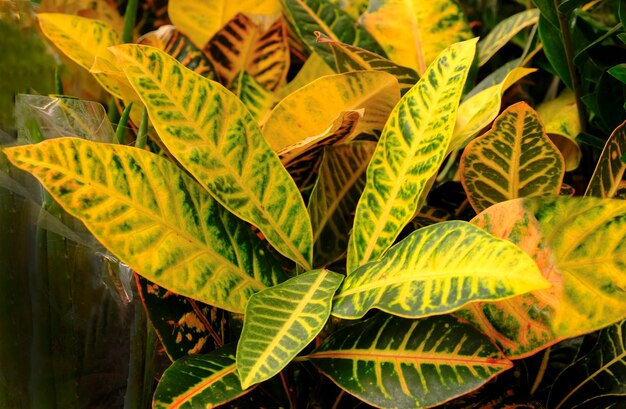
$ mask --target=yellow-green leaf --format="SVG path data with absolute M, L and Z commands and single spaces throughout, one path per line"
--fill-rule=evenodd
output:
M 184 33 L 199 47 L 203 47 L 216 32 L 238 13 L 274 15 L 281 14 L 280 0 L 242 0 L 238 1 L 226 0 L 169 0 L 168 5 L 168 15 L 173 24 Z
M 306 61 L 294 79 L 277 91 L 276 96 L 279 100 L 281 100 L 303 87 L 324 76 L 334 74 L 334 72 L 318 54 L 312 54 Z
M 323 134 L 342 112 L 364 109 L 365 111 L 357 126 L 355 134 L 375 129 L 382 129 L 391 111 L 400 98 L 400 92 L 397 80 L 393 75 L 384 72 L 372 71 L 361 71 L 326 76 L 318 79 L 286 97 L 272 110 L 263 127 L 263 133 L 272 148 L 277 151 L 313 136 Z
M 239 99 L 219 84 L 209 80 L 185 68 L 170 56 L 155 48 L 139 45 L 124 45 L 113 48 L 114 52 L 122 62 L 125 73 L 146 106 L 152 123 L 166 147 L 195 178 L 225 207 L 239 217 L 258 227 L 270 243 L 280 252 L 306 268 L 311 265 L 312 251 L 312 234 L 310 222 L 303 200 L 295 184 L 265 140 L 254 119 Z
M 494 237 L 480 229 L 461 221 L 448 221 L 426 227 L 416 231 L 389 250 L 380 260 L 369 263 L 355 270 L 347 276 L 334 299 L 332 314 L 341 318 L 356 319 L 363 317 L 372 307 L 399 316 L 415 318 L 453 311 L 471 302 L 486 300 L 498 300 L 549 287 L 550 283 L 545 279 L 531 258 L 511 243 Z
M 254 293 L 279 282 L 282 278 L 281 270 L 246 224 L 240 221 L 223 208 L 191 178 L 171 162 L 147 151 L 120 145 L 105 144 L 72 138 L 59 138 L 36 144 L 3 150 L 14 165 L 33 174 L 68 212 L 81 220 L 99 241 L 116 256 L 139 274 L 169 290 L 234 312 L 243 312 L 248 298 Z
M 402 229 L 416 213 L 419 198 L 427 182 L 436 172 L 443 160 L 453 131 L 459 99 L 475 52 L 476 39 L 452 45 L 441 54 L 419 81 L 397 104 L 384 128 L 377 147 L 367 171 L 367 184 L 357 207 L 354 226 L 348 250 L 347 272 L 349 272 L 371 260 L 375 260 L 391 246 Z
M 479 66 L 484 65 L 494 54 L 514 37 L 518 33 L 523 29 L 537 23 L 539 16 L 539 9 L 534 8 L 522 11 L 507 18 L 496 25 L 478 44 L 478 52 Z
M 264 117 L 268 114 L 275 101 L 274 94 L 269 91 L 256 81 L 254 77 L 253 77 L 245 71 L 241 71 L 234 79 L 231 84 L 231 91 L 236 94 L 250 112 L 257 122 L 260 123 Z
M 584 196 L 592 196 L 604 198 L 611 198 L 615 196 L 622 182 L 626 169 L 626 163 L 623 156 L 626 155 L 626 121 L 615 129 L 607 141 L 586 191 Z
M 560 153 L 545 133 L 536 112 L 523 101 L 508 108 L 496 119 L 491 130 L 470 143 L 464 150 L 460 166 L 461 181 L 472 206 L 478 213 L 494 204 L 520 197 L 547 196 L 555 196 L 559 193 L 564 173 L 564 161 Z
M 409 67 L 417 71 L 421 76 L 442 50 L 451 44 L 469 39 L 473 36 L 462 10 L 453 0 L 372 0 L 366 13 L 361 16 L 361 22 L 364 26 L 376 39 L 386 52 L 391 60 L 403 66 Z
M 342 280 L 343 276 L 327 270 L 315 270 L 290 279 L 283 283 L 256 294 L 250 298 L 247 306 L 241 338 L 238 343 L 236 359 L 237 368 L 243 389 L 270 378 L 279 372 L 303 349 L 315 338 L 325 325 L 330 315 L 331 299 Z
M 354 19 L 358 19 L 359 17 L 367 8 L 369 0 L 329 0 L 329 2 L 338 5 L 341 9 L 347 13 Z

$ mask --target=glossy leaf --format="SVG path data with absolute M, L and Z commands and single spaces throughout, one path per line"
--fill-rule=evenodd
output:
M 504 299 L 538 289 L 544 289 L 550 285 L 542 276 L 534 262 L 522 251 L 504 240 L 500 240 L 465 222 L 459 221 L 448 221 L 429 226 L 416 231 L 390 249 L 380 260 L 369 263 L 353 271 L 345 280 L 334 299 L 332 314 L 340 318 L 357 319 L 362 317 L 373 307 L 395 315 L 414 318 L 453 311 L 468 303 L 475 301 Z
M 626 202 L 619 200 L 588 198 L 572 198 L 561 196 L 554 198 L 534 198 L 518 199 L 495 205 L 478 215 L 473 222 L 496 236 L 512 241 L 533 258 L 542 271 L 543 276 L 553 284 L 551 288 L 496 303 L 475 304 L 457 313 L 470 320 L 499 344 L 507 356 L 521 358 L 562 340 L 596 330 L 626 318 L 626 306 L 623 295 L 626 286 L 625 273 Z
M 245 71 L 241 71 L 233 80 L 231 86 L 231 91 L 236 94 L 250 112 L 257 122 L 260 123 L 264 117 L 268 114 L 275 101 L 274 96 L 270 91 L 266 89 L 260 84 L 249 74 Z
M 396 78 L 389 73 L 375 71 L 359 71 L 327 76 L 320 78 L 298 90 L 284 99 L 272 110 L 263 127 L 263 134 L 272 148 L 277 151 L 294 144 L 299 143 L 307 138 L 323 134 L 342 112 L 364 109 L 365 111 L 356 128 L 355 134 L 366 131 L 382 129 L 390 113 L 400 97 L 400 91 Z
M 567 87 L 572 90 L 571 76 L 567 66 L 567 58 L 563 44 L 562 34 L 557 20 L 552 21 L 547 17 L 543 10 L 538 23 L 538 31 L 539 37 L 543 46 L 544 53 L 553 69 Z M 553 11 L 550 12 L 556 15 L 553 2 L 546 2 Z
M 324 149 L 324 156 L 319 169 L 319 176 L 310 197 L 308 208 L 313 227 L 314 253 L 315 266 L 323 266 L 331 263 L 345 253 L 357 203 L 365 184 L 365 171 L 376 146 L 376 142 L 366 141 L 358 141 Z
M 285 23 L 282 18 L 277 19 L 272 26 L 266 29 L 243 14 L 239 13 L 215 34 L 204 48 L 214 64 L 223 84 L 229 86 L 240 71 L 244 70 L 261 85 L 271 91 L 275 91 L 285 82 L 290 62 L 288 41 Z
M 195 407 L 210 408 L 225 403 L 249 392 L 242 389 L 238 378 L 235 359 L 235 344 L 231 344 L 208 354 L 187 356 L 177 360 L 163 373 L 154 395 L 153 409 L 173 409 L 187 407 Z
M 430 407 L 474 390 L 499 373 L 513 366 L 490 340 L 470 325 L 451 316 L 444 315 L 417 320 L 405 319 L 384 314 L 379 314 L 371 319 L 343 329 L 331 335 L 308 357 L 314 365 L 343 389 L 376 407 L 421 408 Z
M 616 128 L 607 141 L 605 146 L 599 159 L 594 173 L 585 192 L 585 196 L 592 196 L 604 198 L 610 198 L 614 197 L 623 179 L 626 168 L 626 162 L 622 159 L 626 152 L 626 122 Z
M 280 13 L 280 4 L 279 0 L 243 0 L 234 2 L 227 0 L 170 0 L 168 3 L 168 15 L 173 24 L 184 33 L 199 47 L 203 47 L 219 29 L 220 29 L 232 18 L 238 13 L 242 12 L 254 14 L 276 15 Z
M 306 268 L 311 265 L 312 242 L 310 222 L 302 199 L 294 183 L 264 139 L 256 123 L 241 101 L 223 87 L 186 69 L 168 55 L 152 47 L 137 45 L 125 45 L 114 48 L 114 52 L 123 63 L 124 70 L 131 83 L 146 105 L 151 121 L 166 147 L 218 201 L 234 214 L 258 227 L 267 239 L 277 250 Z
M 507 18 L 497 24 L 478 44 L 478 52 L 479 66 L 483 66 L 493 55 L 507 43 L 518 33 L 525 28 L 537 23 L 539 18 L 539 9 L 528 9 Z
M 237 349 L 237 368 L 243 389 L 274 376 L 281 370 L 303 349 L 317 336 L 329 318 L 332 297 L 344 277 L 327 270 L 315 270 L 290 279 L 283 283 L 268 289 L 251 297 L 246 309 L 243 331 Z
M 545 133 L 536 112 L 525 103 L 521 102 L 508 108 L 496 119 L 491 130 L 473 141 L 465 148 L 461 159 L 460 172 L 462 182 L 472 206 L 478 213 L 496 203 L 520 197 L 547 196 L 558 195 L 564 174 L 564 161 L 559 151 L 552 143 Z
M 82 221 L 98 240 L 118 258 L 138 273 L 159 285 L 177 293 L 235 312 L 243 312 L 247 300 L 250 295 L 282 280 L 281 270 L 249 228 L 220 206 L 197 183 L 171 162 L 146 151 L 120 145 L 103 144 L 72 138 L 60 138 L 33 145 L 11 148 L 4 151 L 14 165 L 33 174 L 68 212 Z
M 435 173 L 442 162 L 449 143 L 456 117 L 456 109 L 475 50 L 476 39 L 452 45 L 444 51 L 414 87 L 401 99 L 392 112 L 382 134 L 367 171 L 367 183 L 357 207 L 353 231 L 350 240 L 348 251 L 347 271 L 349 272 L 371 260 L 375 260 L 391 246 L 402 229 L 416 213 L 419 198 L 427 182 Z
M 427 67 L 437 58 L 438 54 L 451 44 L 471 38 L 472 34 L 464 16 L 462 9 L 452 0 L 372 0 L 369 5 L 367 12 L 362 15 L 360 20 L 363 25 L 376 39 L 381 45 L 392 61 L 415 70 L 421 75 L 425 72 Z

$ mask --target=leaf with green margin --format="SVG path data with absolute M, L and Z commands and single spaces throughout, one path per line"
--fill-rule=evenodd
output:
M 498 374 L 512 367 L 511 363 L 490 340 L 469 324 L 447 315 L 415 320 L 380 314 L 375 317 L 340 330 L 325 339 L 313 353 L 306 357 L 340 387 L 371 405 L 388 408 L 423 408 L 430 407 L 474 390 Z
M 360 20 L 364 27 L 372 34 L 385 50 L 391 60 L 403 66 L 409 67 L 417 71 L 420 76 L 424 74 L 427 68 L 448 45 L 469 39 L 473 36 L 460 5 L 452 0 L 371 0 L 367 12 L 362 15 Z
M 316 50 L 322 48 L 329 47 L 334 57 L 334 70 L 338 73 L 369 70 L 383 71 L 393 75 L 397 78 L 402 94 L 409 90 L 418 81 L 419 77 L 413 69 L 398 65 L 386 58 L 374 53 L 358 47 L 347 44 L 331 39 L 319 32 L 314 32 L 317 39 Z
M 469 223 L 461 221 L 446 221 L 417 230 L 390 249 L 380 260 L 369 263 L 353 271 L 344 281 L 333 301 L 332 314 L 340 318 L 355 319 L 362 318 L 371 308 L 377 308 L 388 313 L 409 318 L 416 318 L 453 311 L 471 302 L 486 300 L 498 300 L 549 287 L 550 283 L 542 277 L 541 273 L 531 258 L 511 243 L 494 237 Z
M 607 398 L 609 402 L 623 404 L 626 400 L 626 322 L 624 320 L 600 331 L 596 344 L 589 353 L 575 361 L 561 372 L 552 385 L 546 407 L 555 409 L 592 406 L 589 401 L 603 398 Z
M 125 146 L 99 143 L 73 138 L 58 138 L 37 144 L 5 149 L 5 154 L 14 165 L 33 174 L 68 213 L 80 219 L 97 239 L 118 258 L 138 273 L 159 285 L 172 291 L 233 312 L 243 312 L 248 298 L 254 293 L 279 282 L 284 278 L 280 267 L 249 228 L 223 208 L 199 185 L 179 168 L 165 159 L 147 151 Z
M 539 10 L 535 8 L 522 11 L 507 18 L 498 23 L 478 44 L 478 61 L 479 66 L 483 66 L 493 55 L 507 43 L 518 33 L 523 29 L 537 23 L 539 16 Z
M 163 374 L 158 384 L 154 395 L 152 408 L 157 409 L 172 409 L 186 407 L 210 408 L 226 403 L 251 391 L 242 389 L 238 378 L 235 357 L 236 344 L 229 344 L 213 352 L 203 355 L 191 355 L 176 360 Z
M 310 137 L 322 134 L 329 128 L 342 112 L 365 109 L 365 113 L 359 121 L 355 133 L 382 129 L 395 105 L 400 100 L 400 92 L 398 82 L 394 76 L 385 72 L 375 71 L 360 71 L 324 76 L 299 89 L 285 98 L 271 111 L 263 126 L 263 133 L 270 146 L 276 151 L 300 142 Z
M 553 287 L 499 302 L 475 304 L 455 313 L 472 322 L 498 343 L 508 357 L 523 358 L 559 341 L 599 329 L 625 318 L 626 264 L 626 201 L 585 197 L 572 198 L 561 196 L 554 198 L 530 198 L 518 199 L 494 205 L 474 218 L 472 222 L 493 234 L 511 241 L 532 257 L 540 268 L 544 277 L 552 283 Z
M 562 34 L 558 25 L 558 20 L 556 26 L 545 18 L 544 13 L 539 17 L 538 28 L 539 37 L 543 45 L 544 53 L 552 67 L 563 82 L 569 89 L 572 89 L 572 85 L 570 73 L 567 64 L 568 61 L 563 44 Z M 554 8 L 553 4 L 551 7 Z
M 123 45 L 111 49 L 123 63 L 124 70 L 132 85 L 145 103 L 152 123 L 166 147 L 189 172 L 225 207 L 239 217 L 258 227 L 270 243 L 280 252 L 305 268 L 311 265 L 312 249 L 312 233 L 310 223 L 303 200 L 295 184 L 265 140 L 254 119 L 239 99 L 219 84 L 202 77 L 185 68 L 178 62 L 160 50 L 148 46 L 134 45 Z
M 276 286 L 267 289 L 252 296 L 246 307 L 243 330 L 237 349 L 237 368 L 243 389 L 276 375 L 303 349 L 315 338 L 325 325 L 330 315 L 331 301 L 334 294 L 343 279 L 342 275 L 326 270 L 314 270 L 290 279 Z
M 255 78 L 245 71 L 241 71 L 234 79 L 231 84 L 231 91 L 237 95 L 250 112 L 252 116 L 256 119 L 257 123 L 260 123 L 264 117 L 268 114 L 275 101 L 274 94 L 265 88 L 255 80 Z
M 416 212 L 419 198 L 428 180 L 436 173 L 444 158 L 452 133 L 456 117 L 456 110 L 467 75 L 473 59 L 477 39 L 452 45 L 443 52 L 414 87 L 405 94 L 393 110 L 385 126 L 367 171 L 367 182 L 357 207 L 353 231 L 349 241 L 347 267 L 348 273 L 371 260 L 375 260 L 391 246 L 403 228 L 411 219 Z
M 319 170 L 319 176 L 309 199 L 308 210 L 312 221 L 314 245 L 314 262 L 316 267 L 328 265 L 345 253 L 357 203 L 365 184 L 365 173 L 367 166 L 376 147 L 376 143 L 372 141 L 356 141 L 350 143 L 326 148 Z
M 519 197 L 552 196 L 559 194 L 564 174 L 564 160 L 557 148 L 546 135 L 536 112 L 524 102 L 519 102 L 506 109 L 495 121 L 491 130 L 468 144 L 461 157 L 459 174 L 470 203 L 478 213 L 494 204 Z
M 607 141 L 605 146 L 598 160 L 596 168 L 592 176 L 584 196 L 591 196 L 605 198 L 611 198 L 615 196 L 626 171 L 626 163 L 622 160 L 625 153 L 626 155 L 626 121 L 614 130 Z

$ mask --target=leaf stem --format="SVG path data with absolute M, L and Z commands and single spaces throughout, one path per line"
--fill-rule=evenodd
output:
M 116 142 L 120 144 L 124 144 L 124 137 L 132 106 L 132 102 L 125 107 L 120 119 L 117 125 L 116 130 Z
M 144 106 L 140 122 L 136 140 L 135 147 L 140 149 L 144 149 L 146 145 L 147 139 L 148 117 L 147 108 Z
M 545 374 L 547 367 L 551 351 L 551 347 L 548 347 L 544 352 L 540 366 L 537 375 L 533 384 L 530 391 L 530 395 L 533 396 L 541 383 Z
M 124 17 L 124 25 L 123 36 L 122 38 L 124 43 L 133 43 L 133 32 L 136 20 L 137 11 L 138 5 L 138 0 L 129 0 L 126 7 Z

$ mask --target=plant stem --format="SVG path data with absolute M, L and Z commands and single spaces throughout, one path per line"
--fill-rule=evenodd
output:
M 55 90 L 56 94 L 60 95 L 64 95 L 63 83 L 61 78 L 59 66 L 55 66 Z
M 135 147 L 142 149 L 144 149 L 146 145 L 147 139 L 148 117 L 147 110 L 144 106 L 142 116 L 140 122 L 136 140 Z
M 120 144 L 124 144 L 124 137 L 127 126 L 128 121 L 133 103 L 131 102 L 126 106 L 118 123 L 116 129 L 116 142 Z
M 129 0 L 127 4 L 124 16 L 124 28 L 123 35 L 122 39 L 124 43 L 133 43 L 133 31 L 135 26 L 138 4 L 138 0 Z
M 544 352 L 540 366 L 539 370 L 530 391 L 530 396 L 534 395 L 544 377 L 548 362 L 550 357 L 551 347 L 548 347 Z

